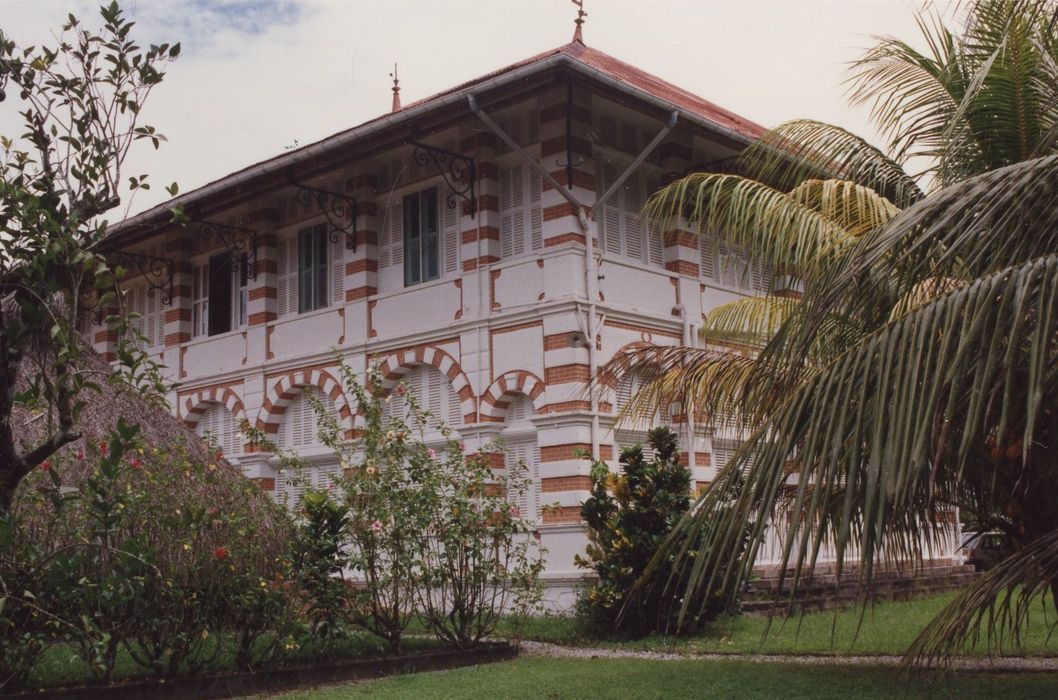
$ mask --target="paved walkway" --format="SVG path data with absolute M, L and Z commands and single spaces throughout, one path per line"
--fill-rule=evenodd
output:
M 825 655 L 732 654 L 703 653 L 699 654 L 685 654 L 665 652 L 559 646 L 543 642 L 523 641 L 521 645 L 522 654 L 534 656 L 581 658 L 634 658 L 667 661 L 675 660 L 746 661 L 758 663 L 790 663 L 802 665 L 837 665 L 898 666 L 903 657 L 890 655 L 851 656 Z M 950 668 L 954 670 L 996 672 L 1058 672 L 1058 658 L 1016 657 L 962 657 L 953 661 Z

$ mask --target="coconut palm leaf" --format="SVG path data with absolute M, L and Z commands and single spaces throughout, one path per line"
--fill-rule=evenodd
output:
M 666 222 L 665 230 L 674 222 L 685 220 L 695 229 L 720 231 L 721 239 L 745 249 L 749 257 L 774 269 L 792 268 L 807 276 L 815 273 L 821 259 L 841 245 L 848 235 L 841 227 L 818 212 L 793 200 L 785 193 L 738 175 L 708 173 L 693 173 L 661 189 L 649 199 L 644 210 L 645 215 L 653 220 Z
M 796 202 L 816 211 L 842 228 L 849 237 L 855 238 L 882 227 L 900 212 L 896 206 L 873 190 L 848 180 L 828 180 L 806 180 L 789 192 L 789 197 Z
M 1001 648 L 1012 639 L 1014 648 L 1020 650 L 1020 631 L 1025 627 L 1034 607 L 1038 615 L 1045 615 L 1043 595 L 1053 593 L 1058 577 L 1058 530 L 1037 539 L 998 564 L 960 592 L 919 635 L 906 655 L 906 663 L 927 666 L 942 663 L 962 652 L 965 643 L 974 644 L 984 638 L 990 648 Z
M 794 120 L 783 123 L 768 132 L 743 152 L 740 161 L 748 174 L 783 190 L 794 188 L 807 179 L 844 179 L 879 193 L 901 209 L 923 198 L 923 193 L 915 179 L 906 173 L 901 163 L 889 157 L 877 148 L 858 136 L 840 127 L 813 120 Z
M 760 296 L 740 299 L 717 307 L 706 315 L 698 335 L 704 344 L 728 345 L 758 348 L 764 346 L 782 325 L 800 301 L 792 297 Z
M 660 550 L 658 560 L 679 554 L 692 590 L 720 590 L 747 580 L 770 520 L 784 502 L 795 515 L 787 531 L 782 570 L 794 566 L 787 583 L 794 592 L 814 565 L 822 543 L 833 541 L 840 563 L 853 546 L 863 580 L 870 580 L 876 563 L 907 557 L 923 542 L 928 549 L 944 538 L 943 509 L 958 502 L 960 475 L 989 436 L 1020 445 L 1023 469 L 1058 444 L 1058 423 L 1049 407 L 1055 398 L 1058 367 L 1058 256 L 1050 255 L 994 273 L 920 307 L 876 331 L 792 391 L 723 470 L 669 542 L 685 542 L 681 551 Z M 734 504 L 721 502 L 736 481 L 742 486 Z M 788 497 L 791 466 L 799 473 L 792 497 Z M 742 538 L 749 536 L 748 552 L 739 554 Z M 734 564 L 721 564 L 735 554 Z

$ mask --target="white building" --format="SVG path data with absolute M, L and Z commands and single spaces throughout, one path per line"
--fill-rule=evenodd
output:
M 202 433 L 208 432 L 260 487 L 282 494 L 288 487 L 271 454 L 247 451 L 237 426 L 246 419 L 311 461 L 313 481 L 322 486 L 339 468 L 319 444 L 306 392 L 316 392 L 331 403 L 345 430 L 352 432 L 356 413 L 335 372 L 335 348 L 359 373 L 378 362 L 389 380 L 407 379 L 422 401 L 454 427 L 470 449 L 499 438 L 531 465 L 535 486 L 525 508 L 549 553 L 546 574 L 553 603 L 568 605 L 571 586 L 584 575 L 572 561 L 586 543 L 578 512 L 588 494 L 590 465 L 578 452 L 613 461 L 620 446 L 640 441 L 641 432 L 613 429 L 615 406 L 630 390 L 620 386 L 611 401 L 587 399 L 585 384 L 595 368 L 631 343 L 693 343 L 702 313 L 769 283 L 758 270 L 748 270 L 738 252 L 680 230 L 656 232 L 638 215 L 647 195 L 661 184 L 692 169 L 707 170 L 730 159 L 762 132 L 761 127 L 627 64 L 575 41 L 418 102 L 394 111 L 318 142 L 243 169 L 124 222 L 107 243 L 137 276 L 128 283 L 129 298 L 147 342 L 178 388 L 171 397 L 178 415 Z M 696 483 L 707 483 L 732 449 L 704 431 L 681 446 Z M 96 350 L 112 356 L 117 342 L 114 332 L 96 328 Z M 172 204 L 181 204 L 192 221 L 181 228 L 168 224 Z

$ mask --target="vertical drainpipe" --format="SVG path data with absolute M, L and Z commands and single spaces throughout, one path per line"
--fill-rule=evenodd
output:
M 693 480 L 694 470 L 696 466 L 695 429 L 693 411 L 688 411 L 685 421 L 687 435 L 688 453 L 688 468 L 691 472 Z M 679 305 L 682 323 L 682 342 L 685 347 L 693 347 L 693 340 L 694 336 L 687 307 L 684 305 Z

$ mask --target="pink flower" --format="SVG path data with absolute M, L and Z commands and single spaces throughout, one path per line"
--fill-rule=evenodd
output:
M 465 442 L 461 441 L 460 441 L 459 445 L 459 449 L 461 452 L 465 452 L 466 447 L 465 446 Z
M 436 459 L 437 455 L 436 451 L 432 448 L 428 448 L 428 455 L 431 460 Z
M 512 507 L 510 512 L 511 516 L 516 518 L 521 517 L 520 508 L 516 505 Z
M 44 460 L 40 465 L 41 471 L 50 471 L 52 467 L 52 463 L 48 460 Z
M 377 533 L 381 531 L 383 526 L 380 520 L 375 519 L 371 524 L 371 528 L 373 532 Z
M 406 389 L 404 385 L 398 384 L 395 388 L 393 393 L 398 396 L 405 395 Z

